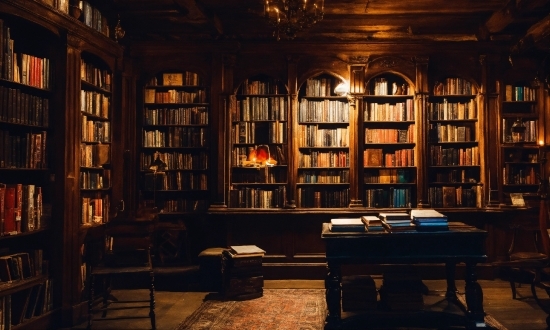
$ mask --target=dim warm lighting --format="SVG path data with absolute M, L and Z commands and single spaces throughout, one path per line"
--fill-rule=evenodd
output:
M 341 82 L 335 87 L 334 92 L 336 95 L 341 96 L 347 96 L 349 93 L 349 86 L 347 83 L 343 82 Z
M 307 0 L 266 0 L 264 10 L 265 16 L 274 28 L 273 36 L 278 40 L 282 37 L 289 39 L 294 39 L 297 33 L 323 19 L 324 11 L 324 0 L 312 0 L 309 4 Z

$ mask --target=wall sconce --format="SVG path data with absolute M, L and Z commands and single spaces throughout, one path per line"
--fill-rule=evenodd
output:
M 114 28 L 114 35 L 116 42 L 117 42 L 125 36 L 125 31 L 121 26 L 120 20 L 120 16 L 118 14 L 118 21 L 115 27 Z
M 349 86 L 346 82 L 341 82 L 335 87 L 334 92 L 335 94 L 339 96 L 348 96 L 349 94 L 350 87 Z

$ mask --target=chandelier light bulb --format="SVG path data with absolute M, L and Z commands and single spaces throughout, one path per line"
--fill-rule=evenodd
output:
M 282 37 L 288 39 L 294 39 L 297 33 L 321 20 L 324 14 L 324 1 L 321 0 L 320 7 L 318 4 L 319 0 L 316 0 L 309 4 L 307 0 L 266 0 L 264 8 L 264 12 L 269 24 L 274 27 L 273 35 L 278 41 Z

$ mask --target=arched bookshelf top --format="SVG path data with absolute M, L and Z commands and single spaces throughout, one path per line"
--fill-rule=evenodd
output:
M 435 96 L 462 95 L 477 95 L 479 90 L 479 86 L 475 80 L 457 75 L 448 75 L 446 76 L 441 76 L 434 81 L 430 88 L 431 88 L 430 93 Z
M 300 82 L 299 87 L 299 94 L 302 98 L 303 96 L 318 97 L 337 97 L 342 96 L 335 93 L 335 88 L 342 83 L 347 85 L 346 92 L 349 92 L 349 83 L 342 77 L 336 74 L 324 71 L 314 74 Z
M 414 83 L 407 77 L 399 73 L 391 72 L 385 72 L 383 73 L 379 73 L 371 77 L 366 78 L 365 83 L 365 93 L 368 95 L 376 95 L 399 96 L 414 95 L 415 91 Z

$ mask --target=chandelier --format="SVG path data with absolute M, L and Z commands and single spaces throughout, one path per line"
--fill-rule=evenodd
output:
M 282 36 L 288 39 L 294 39 L 299 31 L 310 26 L 323 19 L 324 9 L 324 0 L 309 0 L 313 3 L 308 3 L 308 0 L 265 0 L 265 16 L 274 29 L 273 36 L 279 41 Z

